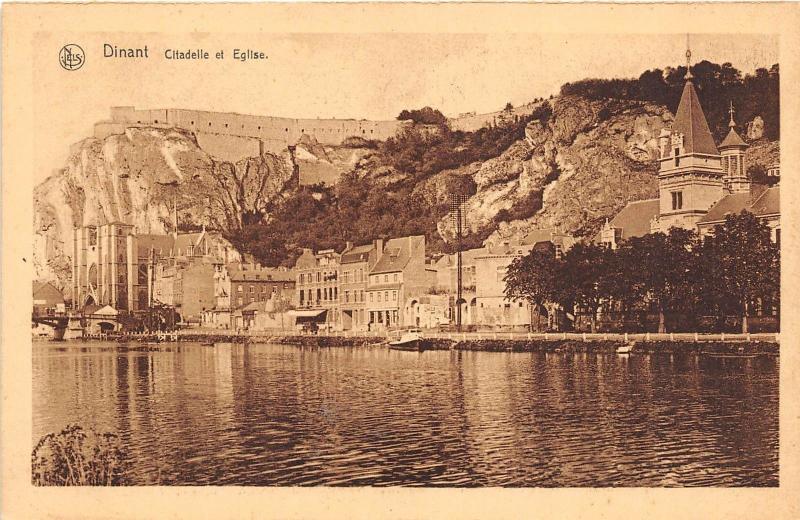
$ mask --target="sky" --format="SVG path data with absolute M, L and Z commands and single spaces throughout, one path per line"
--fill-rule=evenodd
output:
M 34 82 L 36 163 L 33 181 L 38 182 L 65 164 L 70 145 L 92 135 L 93 123 L 107 118 L 110 106 L 128 105 L 140 108 L 182 108 L 304 118 L 359 118 L 385 120 L 395 118 L 402 109 L 434 106 L 450 117 L 466 112 L 489 112 L 501 109 L 508 101 L 515 105 L 557 93 L 562 83 L 588 78 L 637 77 L 644 70 L 685 63 L 687 35 L 427 34 L 195 34 L 191 35 L 90 33 L 70 37 L 86 51 L 86 64 L 78 71 L 66 71 L 59 66 L 57 56 L 65 40 L 58 33 L 45 33 L 37 48 Z M 778 62 L 778 39 L 773 35 L 690 35 L 693 61 L 729 62 L 746 73 Z M 164 59 L 165 49 L 200 49 L 225 52 L 225 60 L 171 61 Z M 149 59 L 103 58 L 103 43 L 124 47 L 148 47 Z M 230 58 L 234 47 L 261 50 L 269 59 L 243 62 Z

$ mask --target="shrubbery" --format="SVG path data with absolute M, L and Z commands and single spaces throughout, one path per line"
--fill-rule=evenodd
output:
M 127 459 L 118 437 L 111 433 L 98 433 L 93 430 L 86 432 L 78 425 L 69 425 L 60 432 L 48 434 L 41 438 L 32 452 L 32 484 L 40 486 L 74 486 L 78 485 L 95 486 L 123 485 L 130 484 L 129 480 Z

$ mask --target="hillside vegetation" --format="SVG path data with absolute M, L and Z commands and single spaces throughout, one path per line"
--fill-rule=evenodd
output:
M 719 64 L 703 61 L 692 67 L 693 81 L 698 91 L 711 130 L 717 142 L 721 141 L 728 132 L 729 111 L 730 103 L 734 104 L 736 121 L 740 124 L 752 121 L 756 116 L 761 117 L 765 124 L 764 138 L 777 141 L 780 136 L 779 86 L 779 64 L 774 64 L 769 69 L 759 68 L 752 74 L 744 75 L 729 63 Z M 576 95 L 591 99 L 619 99 L 647 101 L 666 106 L 672 113 L 676 111 L 685 82 L 686 66 L 645 71 L 638 79 L 588 79 L 562 85 L 561 95 Z
M 470 223 L 465 246 L 478 247 L 487 239 L 516 238 L 532 227 L 552 227 L 581 236 L 590 236 L 629 201 L 656 195 L 657 133 L 671 122 L 683 88 L 686 67 L 647 70 L 637 79 L 588 79 L 563 85 L 559 98 L 540 101 L 529 116 L 510 116 L 474 132 L 452 131 L 437 109 L 404 110 L 399 116 L 414 122 L 402 133 L 383 142 L 369 142 L 369 152 L 334 186 L 299 187 L 260 223 L 247 225 L 228 236 L 241 249 L 268 264 L 292 265 L 302 247 L 343 249 L 346 241 L 363 244 L 374 239 L 415 234 L 426 235 L 429 253 L 453 251 L 452 230 L 448 228 L 448 193 L 459 192 L 470 195 Z M 729 63 L 719 65 L 705 61 L 693 66 L 694 80 L 712 131 L 719 142 L 727 132 L 729 102 L 733 101 L 741 133 L 746 137 L 746 125 L 758 116 L 763 120 L 763 132 L 751 137 L 763 143 L 779 139 L 779 65 L 744 76 Z M 775 145 L 763 160 L 773 160 L 778 150 Z

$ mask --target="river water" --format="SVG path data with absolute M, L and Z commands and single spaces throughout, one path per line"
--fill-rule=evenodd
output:
M 157 351 L 133 351 L 114 343 L 43 343 L 33 345 L 33 442 L 71 423 L 119 434 L 128 450 L 135 482 L 145 485 L 288 485 L 563 486 L 778 486 L 778 359 L 717 359 L 694 356 L 499 353 L 440 351 L 417 353 L 375 348 L 306 348 L 276 345 L 238 345 L 160 344 Z

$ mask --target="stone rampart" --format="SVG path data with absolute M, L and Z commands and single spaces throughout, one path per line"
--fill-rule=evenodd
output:
M 100 134 L 117 133 L 120 126 L 131 125 L 159 125 L 164 124 L 200 133 L 227 135 L 258 139 L 268 143 L 267 149 L 284 149 L 288 146 L 296 144 L 301 135 L 314 136 L 319 143 L 327 145 L 340 145 L 346 138 L 355 136 L 373 140 L 384 140 L 394 135 L 404 123 L 396 120 L 380 121 L 345 119 L 300 119 L 180 109 L 138 110 L 133 107 L 111 107 L 111 120 L 101 122 L 96 125 L 96 137 Z

